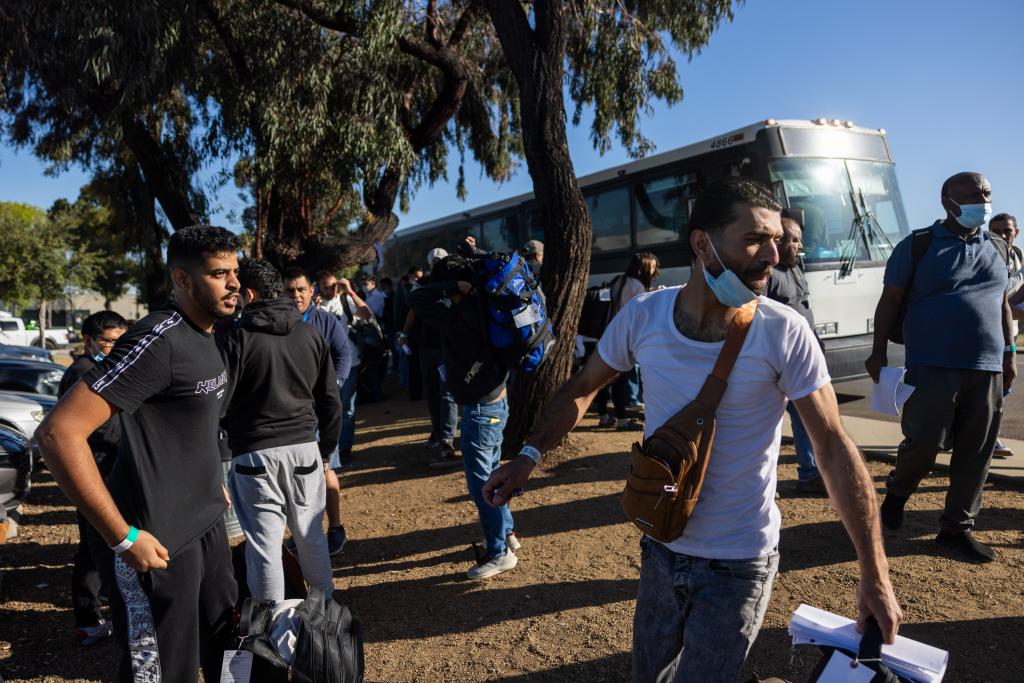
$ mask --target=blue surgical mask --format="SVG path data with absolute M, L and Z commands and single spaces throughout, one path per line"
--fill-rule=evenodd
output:
M 98 363 L 103 361 L 106 357 L 104 353 L 102 352 L 97 352 L 92 355 L 93 360 Z
M 733 271 L 725 267 L 709 237 L 708 241 L 716 258 L 724 270 L 717 278 L 710 274 L 706 267 L 701 263 L 705 279 L 710 289 L 720 303 L 731 308 L 739 308 L 752 301 L 757 297 L 742 281 Z
M 950 198 L 951 202 L 959 207 L 961 211 L 961 216 L 955 218 L 958 223 L 966 229 L 971 230 L 978 228 L 988 222 L 992 214 L 992 207 L 991 203 L 972 204 L 959 204 Z

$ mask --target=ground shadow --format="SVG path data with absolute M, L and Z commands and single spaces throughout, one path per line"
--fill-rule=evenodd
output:
M 567 664 L 555 668 L 489 680 L 493 683 L 577 683 L 581 681 L 628 681 L 631 674 L 631 654 L 627 652 L 608 656 L 600 659 L 583 661 Z
M 85 649 L 78 649 L 72 657 L 67 651 L 74 647 L 74 622 L 70 609 L 37 611 L 28 611 L 0 609 L 0 622 L 3 626 L 4 636 L 10 643 L 10 655 L 0 665 L 3 677 L 9 680 L 79 680 L 84 679 L 112 681 L 116 674 L 117 648 L 111 639 L 89 648 L 87 656 L 78 655 Z M 44 643 L 23 634 L 41 633 L 40 624 L 45 624 L 45 630 L 49 635 Z M 64 605 L 70 605 L 69 599 Z
M 364 638 L 369 642 L 416 639 L 448 634 L 475 631 L 483 627 L 504 622 L 521 622 L 531 618 L 574 609 L 605 605 L 635 598 L 637 583 L 635 579 L 603 579 L 518 586 L 508 586 L 505 581 L 493 580 L 485 584 L 469 581 L 460 573 L 451 575 L 354 587 L 346 590 L 345 597 L 363 623 Z M 402 619 L 378 620 L 374 607 L 383 604 L 402 604 Z
M 782 528 L 780 537 L 781 567 L 783 571 L 799 570 L 855 561 L 856 553 L 841 523 L 836 520 L 798 525 Z M 941 557 L 959 561 L 959 556 L 936 544 L 932 539 L 939 529 L 940 510 L 906 510 L 903 527 L 897 532 L 887 532 L 885 537 L 886 553 L 890 558 L 917 555 Z M 1005 508 L 983 509 L 978 521 L 977 530 L 981 532 L 992 530 L 1020 530 L 1024 524 L 1024 511 Z
M 517 531 L 525 537 L 531 539 L 546 535 L 623 523 L 618 493 L 584 499 L 524 509 L 517 509 L 513 511 Z M 436 528 L 420 529 L 400 534 L 364 539 L 350 551 L 346 547 L 346 555 L 352 562 L 389 562 L 416 555 L 469 547 L 480 536 L 480 525 L 475 522 Z M 368 570 L 363 573 L 374 573 L 390 569 L 386 566 L 380 569 L 374 567 L 372 572 Z M 436 558 L 428 564 L 442 561 Z

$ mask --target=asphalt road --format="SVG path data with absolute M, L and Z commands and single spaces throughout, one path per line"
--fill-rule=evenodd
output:
M 847 381 L 835 384 L 835 388 L 840 405 L 841 414 L 845 415 L 897 422 L 900 418 L 877 414 L 870 409 L 870 398 L 872 382 L 868 377 L 860 380 Z M 1021 386 L 1015 386 L 1016 390 L 1007 397 L 1004 403 L 1004 411 L 1000 436 L 1010 439 L 1024 440 L 1024 380 L 1021 380 Z M 1024 358 L 1019 357 L 1018 363 L 1024 364 Z

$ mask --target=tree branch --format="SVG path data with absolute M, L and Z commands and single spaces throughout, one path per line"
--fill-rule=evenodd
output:
M 360 29 L 358 25 L 350 19 L 339 14 L 331 14 L 313 3 L 306 0 L 276 0 L 277 3 L 300 12 L 315 23 L 325 28 L 352 35 L 359 35 Z
M 449 46 L 454 47 L 460 44 L 471 25 L 477 17 L 480 7 L 477 0 L 470 0 L 468 5 L 458 19 L 448 41 Z
M 251 72 L 243 50 L 239 47 L 238 43 L 223 19 L 215 0 L 207 0 L 205 7 L 207 15 L 219 38 L 224 45 L 234 69 L 242 81 L 251 82 Z
M 436 47 L 440 47 L 442 43 L 439 36 L 438 17 L 437 13 L 436 0 L 428 0 L 425 15 L 425 21 L 424 28 L 425 38 L 428 42 Z

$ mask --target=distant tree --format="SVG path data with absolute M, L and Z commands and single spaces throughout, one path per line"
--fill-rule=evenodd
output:
M 39 303 L 40 339 L 45 339 L 46 303 L 61 297 L 68 282 L 74 282 L 81 272 L 75 269 L 70 257 L 69 241 L 62 227 L 52 222 L 41 209 L 25 204 L 0 202 L 0 298 L 23 305 L 31 300 Z
M 136 230 L 120 222 L 122 216 L 104 194 L 105 186 L 95 181 L 83 187 L 74 204 L 60 198 L 48 211 L 48 217 L 61 231 L 69 242 L 71 275 L 81 287 L 96 291 L 104 298 L 104 309 L 110 310 L 112 303 L 126 293 L 130 285 L 137 284 L 141 270 L 138 249 L 131 239 Z

